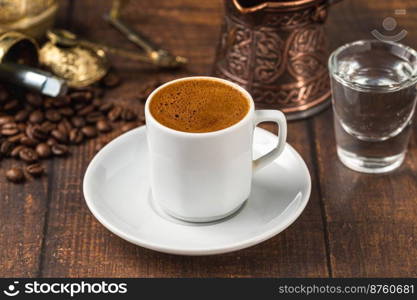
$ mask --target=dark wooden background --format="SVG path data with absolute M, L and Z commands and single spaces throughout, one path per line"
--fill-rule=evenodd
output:
M 188 257 L 163 254 L 132 245 L 107 231 L 89 212 L 83 198 L 81 185 L 83 174 L 94 153 L 95 140 L 74 150 L 70 158 L 48 162 L 48 177 L 22 185 L 7 184 L 2 174 L 0 182 L 0 277 L 52 277 L 247 277 L 347 277 L 357 276 L 372 277 L 417 277 L 417 131 L 414 130 L 407 159 L 400 169 L 390 175 L 366 175 L 353 172 L 341 165 L 336 156 L 331 109 L 314 117 L 289 124 L 289 141 L 306 160 L 313 179 L 313 190 L 309 204 L 299 219 L 286 231 L 259 245 L 240 251 L 224 255 L 200 257 Z M 112 59 L 124 82 L 121 86 L 106 95 L 113 100 L 128 103 L 140 112 L 144 108 L 136 98 L 138 87 L 151 78 L 166 80 L 193 74 L 209 74 L 222 18 L 222 0 L 138 0 L 131 3 L 123 15 L 130 23 L 176 53 L 188 57 L 190 61 L 188 69 L 175 73 L 159 72 L 147 66 L 116 58 Z M 395 16 L 398 22 L 398 29 L 405 28 L 409 33 L 403 42 L 417 49 L 417 0 L 381 0 L 375 1 L 345 0 L 333 7 L 326 27 L 332 49 L 346 42 L 364 38 L 372 38 L 370 31 L 375 28 L 383 32 L 382 22 L 385 17 L 394 15 L 394 9 L 407 9 L 407 16 Z M 106 0 L 63 1 L 57 22 L 85 37 L 113 45 L 131 46 L 118 33 L 101 20 L 101 15 L 109 9 L 110 1 Z M 4 160 L 1 164 L 1 173 L 12 164 Z

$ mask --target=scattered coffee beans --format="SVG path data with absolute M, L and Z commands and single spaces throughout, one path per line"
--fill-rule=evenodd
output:
M 14 158 L 18 158 L 19 156 L 20 151 L 26 147 L 23 145 L 19 145 L 15 147 L 13 147 L 15 148 L 11 151 L 10 156 Z
M 85 122 L 84 118 L 77 116 L 75 116 L 71 118 L 71 122 L 74 127 L 80 128 L 84 126 L 85 126 L 86 122 Z
M 32 123 L 41 123 L 43 121 L 44 117 L 44 115 L 42 111 L 40 110 L 36 110 L 31 113 L 30 113 L 29 117 L 29 121 Z
M 68 95 L 56 98 L 44 97 L 38 94 L 31 92 L 26 93 L 24 100 L 11 97 L 12 93 L 5 87 L 0 85 L 0 158 L 13 158 L 27 163 L 25 168 L 14 167 L 6 172 L 6 178 L 11 182 L 25 182 L 25 173 L 28 177 L 38 177 L 45 173 L 44 167 L 39 163 L 39 159 L 50 159 L 55 156 L 62 157 L 70 153 L 70 145 L 78 145 L 89 139 L 105 134 L 115 136 L 134 128 L 144 123 L 143 116 L 138 116 L 133 110 L 114 103 L 103 101 L 104 89 L 99 87 L 92 87 L 70 90 Z M 102 80 L 101 85 L 107 88 L 111 88 L 120 85 L 120 79 L 115 75 L 110 73 Z M 148 85 L 144 91 L 149 92 L 159 85 L 159 81 Z M 95 147 L 97 151 L 111 140 L 99 141 Z
M 25 147 L 19 151 L 19 158 L 25 162 L 30 163 L 36 162 L 38 160 L 38 156 L 36 152 L 31 148 Z
M 56 122 L 60 121 L 62 117 L 60 113 L 56 110 L 52 109 L 48 109 L 45 114 L 46 119 L 52 122 Z

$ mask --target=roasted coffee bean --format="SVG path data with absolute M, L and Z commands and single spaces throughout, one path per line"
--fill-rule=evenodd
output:
M 21 138 L 26 135 L 24 133 L 20 133 L 13 136 L 11 136 L 8 138 L 8 142 L 9 141 L 13 143 L 20 143 Z
M 51 137 L 47 139 L 46 144 L 51 147 L 56 144 L 59 143 L 53 138 Z
M 28 111 L 30 110 L 25 109 L 23 110 L 21 110 L 17 112 L 14 118 L 16 122 L 25 122 L 28 118 L 30 112 Z
M 5 116 L 0 116 L 0 126 L 1 126 L 7 123 L 14 122 L 14 118 L 13 117 L 8 115 L 3 115 Z
M 123 133 L 131 130 L 137 127 L 139 125 L 135 122 L 131 122 L 124 124 L 121 128 L 121 130 Z
M 137 117 L 135 113 L 130 109 L 126 108 L 124 108 L 121 113 L 121 119 L 124 121 L 132 121 L 136 119 Z
M 41 129 L 47 133 L 49 133 L 53 130 L 57 128 L 57 125 L 55 123 L 51 123 L 53 122 L 46 120 L 48 121 L 44 121 L 41 125 Z
M 17 127 L 13 127 L 7 128 L 8 127 L 4 127 L 0 129 L 0 134 L 4 136 L 13 136 L 19 133 L 19 129 Z
M 76 103 L 76 104 L 72 106 L 76 111 L 78 111 L 82 109 L 88 105 L 87 103 Z
M 10 154 L 13 149 L 14 145 L 13 143 L 7 140 L 5 140 L 1 143 L 0 148 L 0 153 L 4 156 L 6 156 Z
M 46 158 L 50 157 L 52 153 L 51 151 L 51 147 L 46 143 L 41 143 L 37 145 L 35 150 L 39 157 L 42 158 Z
M 16 122 L 9 122 L 4 124 L 3 123 L 2 128 L 12 129 L 10 128 L 17 128 L 19 129 Z
M 33 163 L 35 164 L 31 164 L 25 167 L 27 168 L 25 169 L 27 173 L 35 177 L 37 177 L 41 176 L 44 172 L 45 171 L 43 166 L 39 163 Z
M 26 94 L 26 101 L 30 104 L 35 107 L 39 107 L 41 106 L 43 101 L 41 96 L 38 94 L 30 92 Z
M 14 168 L 9 169 L 5 174 L 8 181 L 16 183 L 23 182 L 25 179 L 24 173 L 22 169 L 14 167 Z
M 31 113 L 30 113 L 29 117 L 29 121 L 32 123 L 41 123 L 44 119 L 44 113 L 40 110 L 36 110 Z
M 99 107 L 99 111 L 104 112 L 102 113 L 106 113 L 108 112 L 113 108 L 113 104 L 109 102 L 105 103 L 102 103 Z
M 58 109 L 59 112 L 62 116 L 69 117 L 74 115 L 74 110 L 70 107 L 63 107 Z
M 51 147 L 51 149 L 53 154 L 57 156 L 63 156 L 69 153 L 69 149 L 66 145 L 60 144 L 56 144 Z
M 40 127 L 34 127 L 33 130 L 33 138 L 40 140 L 46 140 L 48 138 L 48 134 L 45 130 Z
M 108 132 L 112 130 L 112 127 L 110 123 L 106 120 L 99 120 L 96 125 L 96 126 L 98 130 L 99 131 L 104 133 Z
M 19 156 L 20 151 L 24 148 L 26 147 L 23 145 L 19 145 L 15 147 L 14 147 L 11 152 L 10 155 L 10 156 L 14 158 L 18 158 Z
M 108 73 L 101 81 L 104 86 L 108 88 L 112 88 L 117 86 L 118 84 L 119 86 L 120 81 L 119 77 L 116 74 L 112 73 Z
M 26 128 L 26 135 L 30 138 L 37 140 L 46 140 L 48 137 L 48 131 L 47 133 L 44 129 L 39 126 L 41 125 L 31 125 Z
M 90 102 L 92 99 L 94 95 L 92 91 L 84 90 L 85 91 L 80 91 L 74 92 L 69 95 L 71 99 L 72 100 L 76 102 Z
M 62 118 L 61 114 L 56 110 L 54 109 L 48 109 L 45 113 L 45 115 L 46 119 L 52 122 L 59 122 Z
M 25 131 L 26 129 L 26 124 L 24 123 L 17 123 L 17 129 L 19 129 L 19 131 Z
M 20 131 L 25 131 L 27 125 L 25 123 L 19 122 L 21 123 L 17 123 L 17 127 L 19 130 Z
M 57 129 L 59 130 L 67 133 L 68 134 L 72 128 L 72 126 L 70 122 L 66 119 L 64 119 L 58 124 Z
M 25 135 L 20 138 L 20 142 L 22 145 L 29 146 L 34 146 L 38 144 L 39 142 L 39 140 L 32 138 L 29 137 Z
M 95 152 L 99 152 L 106 144 L 106 142 L 102 141 L 98 141 L 95 146 Z
M 77 116 L 75 116 L 71 118 L 71 122 L 73 126 L 77 128 L 81 128 L 85 126 L 86 122 L 85 122 L 84 118 Z
M 49 109 L 54 107 L 55 105 L 55 98 L 53 98 L 47 97 L 49 98 L 44 98 L 43 101 L 43 108 L 45 109 Z
M 25 131 L 26 135 L 27 136 L 31 138 L 33 138 L 33 129 L 34 125 L 30 124 L 27 125 L 29 126 L 27 126 Z
M 59 142 L 63 143 L 67 143 L 68 141 L 68 136 L 67 132 L 56 129 L 52 131 L 51 132 L 51 136 L 57 140 Z
M 82 108 L 83 109 L 78 110 L 77 114 L 80 116 L 85 116 L 89 114 L 95 110 L 95 107 L 92 105 L 88 105 Z
M 97 111 L 92 111 L 94 112 L 89 113 L 85 118 L 87 122 L 91 124 L 91 123 L 95 123 L 104 118 L 103 114 L 101 112 Z
M 38 160 L 38 156 L 36 152 L 33 149 L 26 147 L 22 149 L 21 149 L 19 153 L 19 155 L 20 159 L 28 163 L 30 163 L 34 162 Z
M 120 117 L 121 116 L 122 108 L 120 106 L 116 106 L 110 111 L 109 111 L 108 115 L 108 119 L 113 122 L 117 121 Z
M 3 109 L 4 110 L 6 111 L 10 111 L 16 109 L 19 105 L 19 101 L 16 99 L 12 99 L 10 100 L 9 100 L 4 104 Z
M 93 138 L 97 136 L 97 131 L 95 127 L 91 126 L 86 126 L 81 129 L 81 130 L 84 135 L 88 138 Z
M 61 97 L 57 97 L 54 99 L 53 106 L 57 108 L 62 108 L 66 106 L 70 105 L 71 101 L 70 97 L 68 96 L 59 96 Z
M 71 130 L 69 134 L 69 140 L 71 144 L 80 144 L 84 139 L 84 135 L 82 131 L 76 128 L 75 128 Z

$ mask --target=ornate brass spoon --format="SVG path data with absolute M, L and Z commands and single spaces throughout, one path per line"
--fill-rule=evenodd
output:
M 49 40 L 42 48 L 40 52 L 40 60 L 42 64 L 46 66 L 57 75 L 67 80 L 70 87 L 84 87 L 93 83 L 101 79 L 108 72 L 108 66 L 106 54 L 109 53 L 121 56 L 130 59 L 142 62 L 151 63 L 163 68 L 175 68 L 183 64 L 183 62 L 164 58 L 158 55 L 154 56 L 140 53 L 133 51 L 117 48 L 80 39 L 73 33 L 66 30 L 59 30 L 56 29 L 47 31 L 47 36 Z
M 176 61 L 178 60 L 166 59 L 163 57 L 159 57 L 159 55 L 143 54 L 136 51 L 132 51 L 119 48 L 113 47 L 107 45 L 96 43 L 78 38 L 75 34 L 66 30 L 50 30 L 47 32 L 47 36 L 50 40 L 50 41 L 56 45 L 67 47 L 82 46 L 100 51 L 107 53 L 113 54 L 137 61 L 145 62 L 154 64 L 160 67 L 167 68 L 174 68 L 182 64 L 182 60 Z
M 47 35 L 50 41 L 45 44 L 40 51 L 40 62 L 58 76 L 67 80 L 68 86 L 78 88 L 87 86 L 96 82 L 102 78 L 108 72 L 108 64 L 105 52 L 101 49 L 90 47 L 89 46 L 75 43 L 60 43 L 59 35 L 57 35 L 52 32 L 48 32 Z M 62 35 L 71 37 L 71 32 L 61 32 Z

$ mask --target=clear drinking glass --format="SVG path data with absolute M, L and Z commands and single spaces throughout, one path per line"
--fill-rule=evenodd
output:
M 329 60 L 329 66 L 331 81 L 335 131 L 338 157 L 347 167 L 357 171 L 369 173 L 381 173 L 391 171 L 400 166 L 404 160 L 411 131 L 411 125 L 416 105 L 417 59 L 417 52 L 412 49 L 401 44 L 376 40 L 364 40 L 342 46 L 332 53 Z

